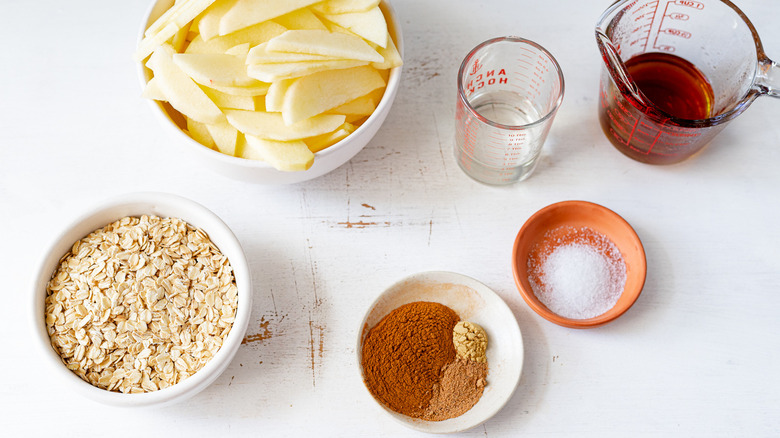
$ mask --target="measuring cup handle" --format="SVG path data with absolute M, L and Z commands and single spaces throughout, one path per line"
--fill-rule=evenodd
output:
M 780 65 L 773 61 L 767 58 L 766 58 L 759 64 L 759 79 L 757 83 L 763 93 L 769 96 L 780 98 Z

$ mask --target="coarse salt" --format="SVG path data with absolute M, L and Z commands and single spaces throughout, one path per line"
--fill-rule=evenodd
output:
M 626 281 L 626 267 L 620 251 L 609 238 L 586 227 L 578 229 L 567 226 L 563 233 L 561 229 L 554 230 L 553 234 L 545 237 L 546 243 L 528 259 L 529 281 L 537 298 L 554 313 L 567 318 L 576 319 L 588 319 L 604 314 L 616 304 L 624 288 Z

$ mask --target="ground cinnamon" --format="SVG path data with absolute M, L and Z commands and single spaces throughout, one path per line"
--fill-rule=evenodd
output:
M 367 387 L 376 398 L 391 409 L 402 414 L 417 418 L 422 418 L 428 408 L 435 389 L 441 380 L 445 366 L 453 362 L 456 354 L 452 339 L 453 329 L 459 320 L 458 315 L 450 308 L 442 304 L 430 302 L 414 302 L 399 307 L 386 316 L 367 334 L 362 351 L 362 363 Z

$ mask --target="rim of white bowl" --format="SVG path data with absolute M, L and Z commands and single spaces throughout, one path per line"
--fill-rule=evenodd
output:
M 178 132 L 177 136 L 196 145 L 194 149 L 205 156 L 230 164 L 251 168 L 274 170 L 272 166 L 265 162 L 230 156 L 206 147 L 190 137 L 175 124 L 159 102 L 146 98 L 153 112 L 168 129 Z M 396 92 L 399 87 L 403 65 L 391 69 L 389 79 L 382 98 L 374 111 L 363 124 L 345 138 L 331 146 L 315 153 L 315 157 L 326 157 L 334 153 L 342 147 L 350 138 L 357 137 L 371 125 L 394 101 Z M 380 0 L 380 7 L 386 15 L 388 23 L 388 30 L 393 37 L 402 60 L 404 57 L 404 46 L 402 29 L 396 13 L 389 0 Z M 137 42 L 142 40 L 146 29 L 150 24 L 152 12 L 162 0 L 154 0 L 147 9 L 138 35 Z M 147 69 L 143 62 L 137 62 L 137 69 L 142 91 L 150 77 L 149 69 Z
M 32 287 L 31 319 L 36 340 L 50 372 L 55 375 L 52 379 L 60 381 L 85 397 L 104 404 L 128 407 L 158 406 L 183 400 L 196 394 L 213 382 L 230 363 L 242 341 L 251 315 L 252 299 L 251 273 L 242 247 L 230 228 L 214 213 L 201 204 L 178 195 L 160 192 L 137 192 L 115 196 L 95 205 L 63 227 L 40 256 Z M 142 207 L 149 213 L 169 217 L 178 217 L 190 224 L 204 230 L 228 259 L 232 267 L 238 290 L 239 302 L 234 323 L 217 354 L 196 373 L 173 386 L 149 393 L 127 394 L 105 390 L 88 383 L 66 368 L 58 354 L 53 350 L 43 316 L 43 303 L 45 299 L 45 287 L 61 258 L 76 241 L 93 231 L 123 217 L 145 213 L 135 213 Z M 80 234 L 74 239 L 69 238 L 70 234 Z M 92 226 L 99 221 L 102 225 Z

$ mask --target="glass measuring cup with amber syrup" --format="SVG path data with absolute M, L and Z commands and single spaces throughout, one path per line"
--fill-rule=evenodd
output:
M 610 142 L 622 153 L 638 161 L 653 164 L 671 164 L 680 162 L 696 154 L 730 121 L 742 113 L 760 95 L 780 97 L 780 67 L 765 55 L 757 32 L 746 16 L 731 2 L 723 0 L 621 0 L 611 5 L 602 15 L 596 28 L 596 38 L 604 63 L 600 84 L 599 117 L 602 128 Z

